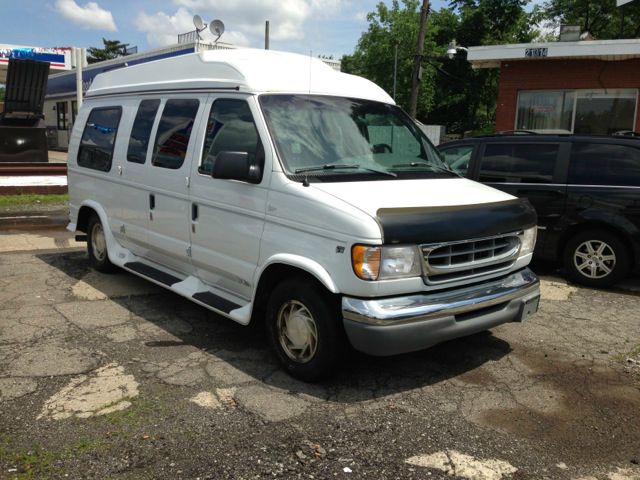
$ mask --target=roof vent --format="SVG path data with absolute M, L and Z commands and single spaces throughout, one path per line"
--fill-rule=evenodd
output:
M 580 26 L 566 25 L 561 25 L 560 30 L 560 36 L 559 40 L 562 42 L 576 42 L 580 40 L 581 30 Z

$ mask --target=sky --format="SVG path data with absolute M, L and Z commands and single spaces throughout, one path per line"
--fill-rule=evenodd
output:
M 220 18 L 225 24 L 226 30 L 220 40 L 239 46 L 264 48 L 264 21 L 270 20 L 270 47 L 273 49 L 318 55 L 332 55 L 336 58 L 353 52 L 361 33 L 367 29 L 366 14 L 374 10 L 379 0 L 94 0 L 0 0 L 0 7 L 3 22 L 0 31 L 0 43 L 39 47 L 81 47 L 102 46 L 102 38 L 119 41 L 138 47 L 138 52 L 177 43 L 177 34 L 193 30 L 192 15 L 199 14 L 205 22 Z M 432 0 L 432 8 L 438 9 L 448 4 L 446 0 Z M 205 40 L 214 38 L 207 31 L 202 34 Z

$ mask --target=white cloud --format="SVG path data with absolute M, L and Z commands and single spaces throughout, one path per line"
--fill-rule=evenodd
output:
M 239 1 L 219 0 L 172 0 L 178 9 L 174 15 L 159 12 L 152 14 L 140 13 L 137 18 L 138 30 L 146 32 L 149 44 L 153 46 L 164 45 L 177 42 L 177 34 L 193 30 L 192 16 L 197 12 L 206 22 L 218 18 L 224 21 L 227 28 L 222 40 L 240 46 L 252 45 L 261 47 L 264 34 L 265 21 L 270 20 L 270 38 L 274 41 L 299 41 L 305 38 L 305 23 L 333 17 L 340 13 L 341 9 L 352 3 L 353 0 L 248 0 Z
M 78 5 L 74 0 L 56 0 L 55 9 L 64 17 L 85 29 L 95 29 L 111 31 L 118 31 L 111 12 L 102 8 L 95 2 L 89 2 L 83 6 Z

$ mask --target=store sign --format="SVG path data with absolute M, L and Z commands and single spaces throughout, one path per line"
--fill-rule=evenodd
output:
M 540 58 L 547 57 L 548 55 L 548 48 L 544 47 L 539 47 L 535 48 L 526 48 L 525 51 L 525 57 L 530 58 Z
M 48 62 L 52 69 L 63 70 L 69 70 L 71 67 L 70 62 L 71 54 L 70 56 L 71 48 L 40 48 L 18 47 L 0 44 L 0 65 L 9 63 L 9 59 L 27 59 L 39 61 Z

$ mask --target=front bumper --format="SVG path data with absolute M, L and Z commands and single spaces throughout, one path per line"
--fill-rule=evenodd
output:
M 353 348 L 372 355 L 384 356 L 421 350 L 441 342 L 479 332 L 507 322 L 521 322 L 536 311 L 540 295 L 539 282 L 535 274 L 530 269 L 525 268 L 498 280 L 449 291 L 376 299 L 342 298 L 342 309 L 345 330 Z

